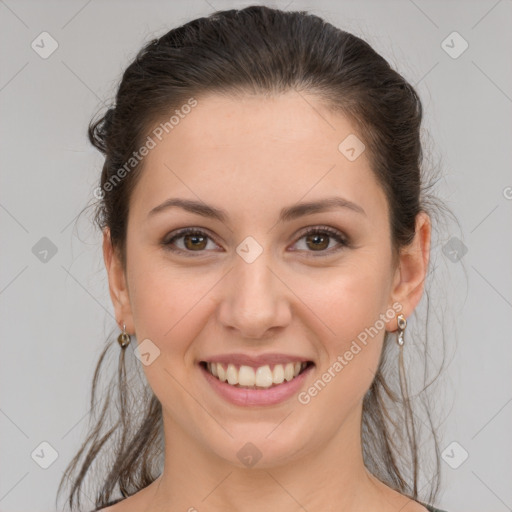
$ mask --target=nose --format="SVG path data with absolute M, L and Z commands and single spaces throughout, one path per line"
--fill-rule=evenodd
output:
M 224 328 L 237 331 L 235 336 L 251 339 L 264 339 L 270 336 L 290 323 L 291 319 L 290 299 L 293 294 L 283 281 L 282 277 L 272 267 L 276 267 L 264 251 L 255 261 L 249 263 L 239 256 L 235 260 L 234 267 L 225 278 L 224 289 L 221 302 L 219 306 L 218 317 Z

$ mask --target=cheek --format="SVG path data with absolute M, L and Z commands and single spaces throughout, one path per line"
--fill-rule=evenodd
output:
M 387 279 L 384 273 L 384 269 L 374 267 L 371 271 L 363 269 L 361 265 L 354 269 L 344 269 L 340 271 L 336 271 L 336 275 L 330 280 L 328 285 L 317 289 L 317 294 L 314 302 L 319 305 L 319 310 L 333 330 L 337 338 L 344 340 L 355 337 L 367 327 L 374 325 L 380 314 L 385 312 L 388 296 Z
M 327 355 L 321 364 L 321 370 L 336 374 L 335 385 L 352 390 L 356 393 L 365 389 L 370 384 L 379 362 L 385 330 L 385 323 L 382 319 L 386 312 L 388 296 L 388 279 L 385 268 L 376 264 L 365 265 L 361 263 L 355 268 L 338 269 L 329 281 L 310 289 L 315 294 L 307 299 L 314 305 L 322 323 L 329 327 L 323 340 L 323 352 Z
M 201 320 L 209 292 L 216 282 L 215 276 L 207 273 L 198 275 L 199 269 L 173 266 L 160 256 L 135 252 L 132 259 L 133 272 L 127 273 L 131 277 L 129 281 L 131 308 L 139 342 L 147 338 L 153 341 L 164 356 L 179 355 L 183 358 L 188 346 L 200 331 L 202 327 Z
M 203 279 L 193 279 L 185 270 L 171 269 L 170 265 L 144 255 L 138 260 L 135 255 L 132 259 L 133 271 L 129 280 L 131 307 L 139 345 L 150 340 L 153 345 L 149 344 L 151 357 L 150 363 L 142 366 L 148 383 L 154 393 L 170 412 L 173 418 L 184 418 L 182 411 L 186 410 L 190 405 L 187 400 L 187 394 L 183 392 L 182 383 L 187 381 L 192 361 L 190 348 L 202 329 L 201 317 L 204 313 L 204 297 L 213 284 L 207 277 Z M 148 269 L 141 272 L 134 268 Z

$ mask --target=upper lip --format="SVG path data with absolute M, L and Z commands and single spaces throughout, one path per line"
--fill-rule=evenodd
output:
M 215 355 L 201 360 L 205 362 L 212 362 L 228 364 L 233 364 L 239 366 L 243 365 L 247 366 L 258 367 L 268 365 L 293 363 L 298 362 L 309 362 L 312 360 L 298 355 L 294 355 L 278 353 L 250 355 L 239 353 L 232 353 L 230 354 Z

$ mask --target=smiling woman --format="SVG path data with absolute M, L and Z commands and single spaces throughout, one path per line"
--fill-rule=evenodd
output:
M 310 14 L 254 6 L 239 10 L 223 11 L 192 21 L 148 43 L 125 71 L 114 104 L 89 130 L 90 140 L 105 156 L 98 194 L 97 224 L 103 232 L 103 252 L 116 319 L 123 334 L 108 343 L 98 363 L 92 387 L 93 413 L 100 413 L 85 443 L 68 467 L 61 483 L 73 482 L 67 505 L 79 505 L 83 485 L 95 462 L 101 478 L 94 491 L 95 508 L 112 511 L 243 510 L 327 510 L 395 512 L 432 511 L 440 480 L 439 455 L 435 428 L 426 433 L 434 441 L 434 470 L 420 458 L 420 409 L 432 421 L 424 389 L 410 397 L 408 377 L 420 369 L 404 367 L 404 353 L 412 343 L 406 325 L 423 296 L 429 270 L 433 212 L 446 208 L 428 190 L 420 140 L 421 102 L 412 86 L 364 41 Z M 100 407 L 96 392 L 106 353 L 116 348 L 120 351 L 117 374 Z M 134 154 L 141 156 L 128 171 L 125 167 Z M 143 384 L 139 391 L 133 381 L 138 374 Z

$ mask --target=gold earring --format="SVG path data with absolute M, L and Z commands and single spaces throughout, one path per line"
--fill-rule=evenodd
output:
M 401 348 L 404 344 L 404 335 L 405 329 L 407 325 L 407 321 L 404 315 L 402 314 L 401 314 L 397 316 L 398 330 L 397 343 Z
M 126 326 L 123 322 L 123 332 L 119 335 L 117 339 L 122 349 L 125 349 L 128 344 L 130 343 L 131 339 L 130 335 L 126 333 Z

